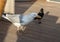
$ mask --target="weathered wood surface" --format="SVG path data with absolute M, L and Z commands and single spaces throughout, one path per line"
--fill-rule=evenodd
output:
M 35 11 L 35 9 L 38 9 L 37 7 L 41 6 L 42 7 L 44 8 L 45 14 L 44 18 L 42 19 L 42 24 L 39 24 L 35 21 L 31 23 L 29 25 L 27 25 L 27 27 L 24 32 L 21 32 L 18 35 L 16 30 L 16 27 L 14 25 L 7 21 L 2 21 L 0 22 L 0 42 L 3 42 L 4 41 L 4 42 L 60 42 L 60 4 L 55 4 L 55 3 L 48 3 L 46 2 L 45 4 L 44 2 L 41 2 L 41 4 L 38 5 L 38 3 L 37 4 L 38 6 L 37 7 L 35 7 L 35 9 L 33 9 Z M 32 4 L 30 6 L 28 4 L 25 4 L 25 2 L 21 2 L 21 3 L 18 2 L 16 4 L 17 4 L 16 9 L 18 9 L 16 12 L 16 13 L 25 13 L 26 10 L 27 10 L 28 8 L 31 7 Z M 23 9 L 18 9 L 19 7 Z M 25 7 L 22 6 L 23 4 Z M 18 10 L 21 12 L 18 12 Z M 22 7 L 20 7 L 21 5 Z M 27 9 L 25 9 L 26 7 Z M 30 4 L 30 3 L 29 3 Z M 25 5 L 24 4 L 25 4 Z M 23 7 L 23 8 L 22 7 Z M 24 9 L 25 9 L 25 10 Z M 23 10 L 24 10 L 24 11 Z M 37 10 L 36 10 L 37 11 Z M 39 11 L 39 10 L 38 11 Z M 28 12 L 28 11 L 27 12 Z

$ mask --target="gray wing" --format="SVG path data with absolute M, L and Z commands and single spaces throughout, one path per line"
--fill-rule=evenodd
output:
M 13 23 L 20 23 L 21 19 L 22 16 L 20 14 L 16 14 L 10 15 L 12 14 L 6 14 L 6 16 L 1 16 Z

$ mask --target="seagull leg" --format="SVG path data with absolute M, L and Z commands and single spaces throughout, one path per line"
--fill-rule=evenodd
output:
M 19 32 L 19 27 L 17 27 L 17 32 Z
M 23 26 L 22 30 L 23 32 L 26 28 L 27 27 Z
M 26 27 L 25 26 L 21 26 L 20 29 L 22 31 L 24 31 Z
M 23 26 L 21 26 L 17 28 L 17 31 L 18 33 L 23 31 Z
M 23 31 L 27 28 L 25 26 L 21 26 L 17 28 L 17 32 L 19 33 L 20 32 L 25 32 Z
M 19 28 L 19 26 L 17 29 L 18 32 Z

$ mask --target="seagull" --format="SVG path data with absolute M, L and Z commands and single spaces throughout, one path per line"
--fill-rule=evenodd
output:
M 4 15 L 3 13 L 2 17 L 6 19 L 16 26 L 18 31 L 20 30 L 24 31 L 26 27 L 24 26 L 27 25 L 33 21 L 35 17 L 36 18 L 37 16 L 37 19 L 42 17 L 39 15 L 40 11 L 39 13 L 33 12 L 31 13 L 26 15 L 20 14 L 8 14 Z

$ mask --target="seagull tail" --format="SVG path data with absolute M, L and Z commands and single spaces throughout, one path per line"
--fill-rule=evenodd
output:
M 10 19 L 4 15 L 2 15 L 2 17 L 8 20 Z

